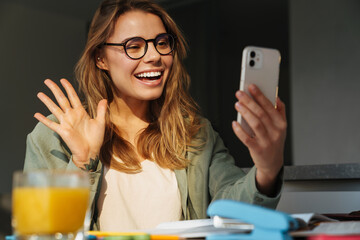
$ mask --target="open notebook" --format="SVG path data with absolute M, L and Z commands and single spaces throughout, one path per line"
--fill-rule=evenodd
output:
M 177 235 L 184 238 L 191 238 L 204 237 L 210 234 L 218 234 L 241 233 L 248 233 L 252 231 L 254 227 L 253 225 L 246 223 L 240 221 L 235 219 L 227 219 L 216 216 L 211 219 L 205 219 L 191 220 L 181 221 L 167 222 L 159 224 L 155 229 L 150 230 L 146 230 L 149 234 L 163 235 Z M 291 216 L 299 221 L 300 228 L 304 229 L 308 226 L 320 222 L 326 222 L 337 221 L 320 214 L 310 213 L 303 213 L 301 214 L 292 214 Z
M 242 233 L 252 232 L 253 226 L 249 224 L 239 222 L 235 220 L 230 220 L 224 219 L 228 224 L 232 224 L 238 227 L 227 228 L 227 226 L 221 227 L 221 222 L 215 218 L 211 219 L 187 220 L 183 221 L 167 222 L 159 224 L 155 229 L 147 230 L 148 233 L 156 235 L 176 235 L 183 238 L 195 238 L 206 237 L 207 235 L 216 233 L 217 234 Z

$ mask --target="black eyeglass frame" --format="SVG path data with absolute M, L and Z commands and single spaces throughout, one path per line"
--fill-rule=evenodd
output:
M 148 42 L 152 42 L 153 43 L 156 50 L 160 55 L 165 56 L 163 55 L 168 55 L 172 52 L 174 51 L 176 43 L 176 37 L 171 34 L 167 33 L 164 33 L 160 34 L 153 39 L 145 39 L 141 37 L 134 37 L 129 39 L 122 43 L 104 43 L 101 45 L 110 46 L 121 46 L 123 47 L 125 52 L 128 57 L 134 60 L 138 60 L 142 58 L 146 55 L 148 48 Z M 128 53 L 125 47 L 128 42 L 135 39 L 141 39 L 145 42 L 145 46 L 144 53 L 141 57 L 135 58 L 131 57 Z M 170 52 L 166 53 L 167 54 L 160 53 L 158 49 L 157 48 L 156 40 L 165 35 L 171 37 L 173 41 Z

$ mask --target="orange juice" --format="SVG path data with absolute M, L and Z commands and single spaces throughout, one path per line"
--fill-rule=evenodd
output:
M 39 234 L 69 233 L 76 233 L 83 225 L 88 205 L 89 197 L 89 189 L 87 188 L 45 187 L 19 187 L 13 189 L 13 224 L 17 233 L 22 235 Z

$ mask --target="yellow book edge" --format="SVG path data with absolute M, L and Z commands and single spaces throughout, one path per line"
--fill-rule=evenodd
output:
M 95 236 L 99 238 L 103 237 L 116 236 L 132 236 L 149 235 L 151 239 L 152 240 L 178 240 L 183 239 L 176 235 L 157 235 L 149 234 L 145 232 L 117 232 L 99 231 L 88 231 L 87 234 L 90 235 Z

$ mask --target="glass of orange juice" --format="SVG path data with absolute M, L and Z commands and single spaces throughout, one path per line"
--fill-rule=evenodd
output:
M 18 171 L 14 173 L 13 178 L 12 205 L 12 224 L 16 238 L 23 240 L 39 240 L 62 239 L 70 240 L 74 239 L 77 234 L 83 230 L 85 218 L 89 208 L 89 198 L 90 194 L 89 185 L 89 177 L 86 172 L 78 171 L 60 171 L 39 170 L 35 171 L 25 172 Z

